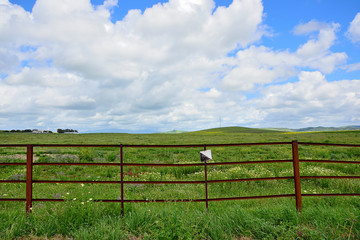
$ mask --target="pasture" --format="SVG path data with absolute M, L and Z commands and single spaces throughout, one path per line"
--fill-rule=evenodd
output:
M 119 184 L 80 184 L 34 183 L 34 198 L 66 199 L 66 202 L 34 202 L 31 214 L 25 215 L 25 202 L 0 202 L 0 239 L 7 239 L 360 239 L 360 204 L 359 197 L 303 197 L 303 212 L 297 212 L 294 197 L 216 202 L 210 202 L 208 212 L 203 202 L 133 203 L 125 203 L 124 217 L 119 202 L 95 202 L 96 199 L 119 199 L 121 195 Z M 264 142 L 290 142 L 294 140 L 306 142 L 353 144 L 360 144 L 360 131 L 323 132 L 309 133 L 287 133 L 265 130 L 238 128 L 222 128 L 189 133 L 173 134 L 38 134 L 24 133 L 0 133 L 0 144 L 144 144 L 148 145 L 253 143 Z M 102 147 L 92 148 L 73 148 L 35 147 L 34 152 L 34 162 L 72 163 L 76 162 L 97 163 L 118 163 L 120 158 L 119 149 Z M 55 180 L 120 181 L 121 175 L 118 166 L 54 166 L 40 165 L 34 167 L 34 180 Z M 214 183 L 209 185 L 209 197 L 215 198 L 228 197 L 287 194 L 294 192 L 294 179 L 286 179 L 279 181 L 259 181 L 228 183 Z M 125 184 L 124 193 L 125 199 L 147 200 L 166 199 L 193 199 L 204 198 L 204 184 L 185 185 L 169 184 L 135 184 Z M 200 163 L 199 152 L 202 148 L 129 148 L 124 149 L 124 160 L 130 163 L 167 163 L 171 164 Z M 124 171 L 124 181 L 195 181 L 204 179 L 204 166 L 178 167 L 163 167 L 125 166 Z M 240 178 L 255 178 L 284 177 L 292 174 L 292 163 L 259 164 L 219 166 L 208 166 L 208 180 Z M 271 160 L 276 159 L 292 159 L 291 147 L 279 145 L 268 146 L 212 147 L 213 159 L 220 162 Z M 360 179 L 302 179 L 301 184 L 303 194 L 330 193 L 360 193 Z M 304 159 L 324 159 L 344 161 L 360 161 L 360 148 L 354 148 L 323 146 L 299 146 L 299 158 Z M 330 176 L 360 176 L 360 166 L 356 164 L 307 163 L 300 163 L 300 175 Z M 0 198 L 25 198 L 25 183 L 0 183 Z M 0 151 L 0 162 L 26 162 L 26 148 L 16 148 L 2 147 Z M 1 166 L 0 180 L 26 180 L 26 166 Z

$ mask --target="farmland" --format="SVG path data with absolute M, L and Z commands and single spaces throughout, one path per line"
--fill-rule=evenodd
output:
M 169 239 L 358 239 L 360 235 L 360 197 L 303 197 L 303 213 L 297 213 L 294 198 L 281 198 L 235 201 L 211 202 L 207 212 L 204 203 L 187 202 L 165 203 L 125 203 L 125 215 L 122 218 L 120 204 L 94 202 L 95 199 L 117 199 L 121 196 L 119 184 L 78 184 L 40 183 L 34 185 L 34 198 L 66 199 L 66 202 L 34 202 L 31 215 L 26 216 L 24 202 L 0 202 L 0 239 L 7 239 Z M 296 140 L 304 142 L 360 144 L 360 131 L 352 131 L 300 133 L 279 132 L 266 130 L 239 128 L 233 127 L 178 134 L 79 134 L 75 135 L 57 134 L 0 133 L 0 144 L 142 144 L 149 145 L 245 143 L 266 142 L 289 142 Z M 64 162 L 115 163 L 120 161 L 119 149 L 102 147 L 92 148 L 73 148 L 35 147 L 34 152 L 34 162 Z M 41 165 L 34 167 L 34 180 L 45 180 L 119 181 L 121 177 L 118 166 L 51 166 Z M 185 185 L 169 184 L 126 184 L 124 191 L 125 199 L 151 200 L 162 199 L 196 199 L 204 197 L 204 184 Z M 224 197 L 268 195 L 294 193 L 294 180 L 289 180 L 258 182 L 216 183 L 209 185 L 209 196 L 215 198 Z M 282 159 L 291 159 L 292 154 L 290 146 L 275 145 L 269 146 L 211 147 L 214 161 L 225 162 Z M 130 148 L 124 148 L 124 161 L 134 163 L 199 163 L 199 152 L 202 148 Z M 292 174 L 292 163 L 212 166 L 208 169 L 208 180 L 238 178 L 251 178 L 284 177 Z M 204 168 L 200 166 L 179 168 L 169 167 L 163 168 L 126 166 L 124 170 L 124 181 L 195 181 L 204 179 Z M 306 179 L 301 181 L 303 194 L 312 193 L 360 193 L 359 179 Z M 327 146 L 299 146 L 299 154 L 301 159 L 322 159 L 354 161 L 360 161 L 360 148 L 331 147 Z M 301 163 L 300 175 L 333 176 L 360 176 L 360 165 L 353 164 L 349 165 L 321 163 Z M 25 198 L 25 185 L 21 183 L 0 183 L 0 198 Z M 0 162 L 26 162 L 26 148 L 7 148 L 0 148 Z M 26 168 L 23 166 L 1 166 L 0 180 L 26 180 Z

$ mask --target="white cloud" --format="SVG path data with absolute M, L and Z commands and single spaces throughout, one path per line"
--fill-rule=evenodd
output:
M 155 47 L 161 53 L 171 53 L 172 57 L 181 58 L 194 54 L 204 54 L 214 56 L 226 53 L 237 46 L 244 47 L 260 38 L 263 32 L 259 26 L 262 20 L 262 12 L 263 8 L 260 0 L 235 0 L 228 8 L 220 7 L 213 12 L 215 4 L 212 0 L 191 1 L 177 0 L 173 0 L 163 4 L 158 4 L 146 10 L 142 15 L 140 11 L 130 11 L 123 22 L 117 22 L 117 28 L 128 31 L 137 40 L 141 40 L 146 39 L 147 43 Z M 152 58 L 158 54 L 151 54 Z
M 108 0 L 98 7 L 92 6 L 89 0 L 70 1 L 50 0 L 38 0 L 31 13 L 5 0 L 0 0 L 0 78 L 0 110 L 0 128 L 22 128 L 22 122 L 34 125 L 57 127 L 77 127 L 81 130 L 113 128 L 136 130 L 151 129 L 162 131 L 175 128 L 188 130 L 218 126 L 219 116 L 225 125 L 248 124 L 259 124 L 277 111 L 281 112 L 281 100 L 292 101 L 286 97 L 286 92 L 298 93 L 297 98 L 302 101 L 311 87 L 320 89 L 321 94 L 308 96 L 308 111 L 327 105 L 329 100 L 327 91 L 334 91 L 349 101 L 359 99 L 358 95 L 345 86 L 357 87 L 356 81 L 344 81 L 340 91 L 335 83 L 328 83 L 320 73 L 310 74 L 312 80 L 305 83 L 310 77 L 303 73 L 299 74 L 299 83 L 272 86 L 272 84 L 280 84 L 297 75 L 304 67 L 325 73 L 330 73 L 346 60 L 347 54 L 339 52 L 332 52 L 331 48 L 335 43 L 338 24 L 313 21 L 296 26 L 293 33 L 310 35 L 310 39 L 293 52 L 276 50 L 259 45 L 259 41 L 265 34 L 263 22 L 263 8 L 261 0 L 235 0 L 227 7 L 216 7 L 212 0 L 174 0 L 153 6 L 143 11 L 132 9 L 122 21 L 111 22 L 111 14 L 118 1 Z M 296 114 L 304 110 L 289 107 L 289 112 Z M 349 111 L 342 116 L 357 119 Z M 226 56 L 231 51 L 238 51 L 234 57 Z M 283 89 L 284 95 L 272 92 Z M 337 109 L 331 109 L 326 113 L 331 115 Z M 306 119 L 317 118 L 311 113 Z
M 244 91 L 253 90 L 256 86 L 284 81 L 290 77 L 294 77 L 298 72 L 297 68 L 309 68 L 322 71 L 324 73 L 332 73 L 337 67 L 345 62 L 347 58 L 347 54 L 343 52 L 331 52 L 330 48 L 333 46 L 336 38 L 336 32 L 339 27 L 339 24 L 329 24 L 316 21 L 310 21 L 310 22 L 296 26 L 294 32 L 297 34 L 307 34 L 315 32 L 318 33 L 304 44 L 299 46 L 296 52 L 284 51 L 275 51 L 272 49 L 261 46 L 259 47 L 252 46 L 238 52 L 234 60 L 228 63 L 231 68 L 223 79 L 222 86 L 226 91 Z
M 21 7 L 10 3 L 6 0 L 2 0 L 0 3 L 0 41 L 2 44 L 7 43 L 12 45 L 16 45 L 25 42 L 27 42 L 27 38 L 23 38 L 28 33 L 29 26 L 32 20 L 31 14 L 27 12 Z
M 321 22 L 320 22 L 316 20 L 312 20 L 307 23 L 303 24 L 301 24 L 297 25 L 293 30 L 294 34 L 298 35 L 309 34 L 313 32 L 316 32 L 329 27 L 328 24 Z
M 299 82 L 271 86 L 263 90 L 263 98 L 255 100 L 257 106 L 263 109 L 264 117 L 270 121 L 275 120 L 280 123 L 282 119 L 292 119 L 304 125 L 325 125 L 338 122 L 346 121 L 350 119 L 358 119 L 360 110 L 360 95 L 358 91 L 360 88 L 360 80 L 345 80 L 332 82 L 328 82 L 320 72 L 307 72 L 303 71 L 298 76 Z
M 360 13 L 357 13 L 357 14 L 353 20 L 350 24 L 350 25 L 346 34 L 349 39 L 354 43 L 360 42 Z
M 0 47 L 0 73 L 4 73 L 9 71 L 11 68 L 11 70 L 15 69 L 19 62 L 19 58 L 18 54 L 11 49 L 3 48 Z
M 316 21 L 311 21 L 305 24 L 301 24 L 295 27 L 294 32 L 297 34 L 308 34 L 314 32 L 318 32 L 318 35 L 299 47 L 296 53 L 299 58 L 301 58 L 305 65 L 314 69 L 318 69 L 325 73 L 331 73 L 335 68 L 338 65 L 345 63 L 347 57 L 346 53 L 333 53 L 329 50 L 333 46 L 336 39 L 336 33 L 341 25 L 335 23 L 329 24 L 324 23 Z
M 116 6 L 118 5 L 118 0 L 105 0 L 103 4 L 104 5 L 99 6 L 104 8 L 107 9 L 111 9 Z
M 353 64 L 349 64 L 345 66 L 344 66 L 341 68 L 347 70 L 347 72 L 357 71 L 360 70 L 360 63 L 355 63 Z
M 36 104 L 40 107 L 52 107 L 65 109 L 78 110 L 85 110 L 94 109 L 96 101 L 93 99 L 86 96 L 79 96 L 60 94 L 57 92 L 52 90 L 48 90 L 40 94 L 35 101 Z
M 301 60 L 294 54 L 287 51 L 277 52 L 265 47 L 257 47 L 251 46 L 251 47 L 238 52 L 235 59 L 231 63 L 232 67 L 228 74 L 223 78 L 222 87 L 228 91 L 245 91 L 254 89 L 257 85 L 261 85 L 270 83 L 285 79 L 296 74 L 296 72 L 294 67 L 301 64 Z
M 338 24 L 334 24 L 332 27 L 328 27 L 321 29 L 319 29 L 319 33 L 317 39 L 312 39 L 303 45 L 297 50 L 297 54 L 301 57 L 306 58 L 316 57 L 323 56 L 329 49 L 333 44 L 336 38 L 335 31 L 339 26 Z

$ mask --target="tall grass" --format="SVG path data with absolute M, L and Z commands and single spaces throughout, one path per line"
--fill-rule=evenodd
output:
M 77 239 L 358 239 L 360 233 L 359 202 L 349 198 L 346 205 L 343 200 L 335 199 L 328 201 L 320 199 L 305 199 L 304 204 L 307 206 L 301 214 L 296 211 L 293 206 L 293 201 L 275 200 L 257 201 L 236 203 L 232 202 L 222 203 L 214 203 L 208 212 L 204 211 L 202 204 L 171 203 L 158 206 L 151 204 L 143 204 L 127 207 L 123 218 L 120 214 L 119 204 L 107 204 L 95 203 L 85 206 L 78 202 L 73 202 L 66 204 L 47 204 L 27 217 L 19 211 L 3 209 L 1 215 L 1 239 L 11 239 L 21 236 L 36 236 L 49 237 L 54 236 L 71 237 Z

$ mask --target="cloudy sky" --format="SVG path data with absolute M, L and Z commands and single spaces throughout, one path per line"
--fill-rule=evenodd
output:
M 358 0 L 308 0 L 296 1 L 274 0 L 128 0 L 0 0 L 0 129 L 43 129 L 72 128 L 81 131 L 159 132 L 176 129 L 185 130 L 195 130 L 223 126 L 270 127 L 291 127 L 360 125 L 360 4 Z

